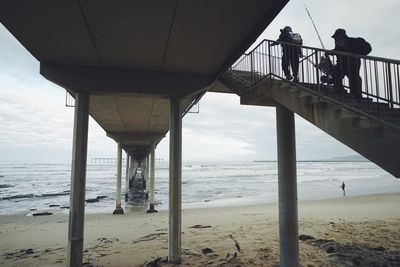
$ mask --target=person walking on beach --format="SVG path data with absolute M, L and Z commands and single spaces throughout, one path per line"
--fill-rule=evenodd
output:
M 350 90 L 351 95 L 358 99 L 362 99 L 362 80 L 359 74 L 360 70 L 361 62 L 360 58 L 349 56 L 337 55 L 337 62 L 334 68 L 333 82 L 335 91 L 342 96 L 346 92 L 343 85 L 343 79 L 346 75 L 348 77 Z M 370 53 L 372 49 L 369 43 L 362 38 L 358 38 L 348 37 L 344 29 L 338 28 L 332 36 L 335 42 L 335 47 L 332 51 L 336 51 L 350 53 L 361 55 L 366 55 Z
M 285 76 L 287 80 L 291 80 L 294 82 L 298 82 L 299 58 L 303 55 L 300 47 L 289 45 L 281 44 L 282 48 L 282 68 Z M 280 30 L 281 32 L 277 41 L 286 43 L 291 44 L 300 45 L 304 44 L 301 37 L 300 34 L 293 32 L 291 26 L 287 26 Z M 289 68 L 290 66 L 292 70 L 293 76 L 292 76 Z M 270 46 L 276 45 L 275 43 Z
M 343 181 L 341 187 L 343 191 L 343 196 L 345 196 L 345 184 Z

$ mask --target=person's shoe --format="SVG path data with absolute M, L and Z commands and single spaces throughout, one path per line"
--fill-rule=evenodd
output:
M 351 92 L 350 97 L 360 101 L 362 100 L 362 96 L 360 95 L 352 94 Z
M 328 83 L 329 79 L 329 77 L 325 75 L 322 75 L 320 78 L 322 84 L 327 83 Z
M 320 78 L 322 84 L 326 83 L 328 85 L 332 85 L 334 82 L 333 78 L 330 77 L 326 75 L 322 75 Z
M 286 81 L 287 80 L 291 81 L 293 78 L 293 76 L 289 75 L 287 75 L 286 77 Z
M 299 82 L 299 78 L 296 76 L 295 76 L 292 81 L 292 82 L 297 83 Z

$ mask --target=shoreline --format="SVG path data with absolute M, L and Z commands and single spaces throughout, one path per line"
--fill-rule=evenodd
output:
M 227 202 L 223 202 L 218 204 L 211 202 L 198 203 L 186 205 L 182 205 L 182 210 L 188 211 L 193 210 L 225 209 L 248 207 L 258 207 L 278 205 L 278 201 L 270 201 L 268 200 L 264 203 L 258 200 L 250 200 L 248 199 L 242 202 L 238 201 Z M 388 193 L 378 193 L 336 197 L 314 198 L 298 200 L 298 206 L 304 205 L 316 202 L 329 204 L 328 203 L 342 200 L 351 199 L 354 201 L 368 201 L 371 199 L 378 199 L 382 196 L 391 197 L 395 197 L 400 194 L 397 192 L 390 192 Z M 112 213 L 115 207 L 113 206 L 109 209 L 106 207 L 91 207 L 92 211 L 85 211 L 85 215 L 108 214 Z M 145 209 L 147 208 L 128 205 L 123 202 L 121 207 L 125 210 L 136 213 L 147 210 Z M 21 211 L 15 213 L 5 214 L 0 214 L 0 218 L 4 216 L 21 216 L 32 217 L 33 210 L 28 213 Z M 47 216 L 61 215 L 68 216 L 70 209 L 64 209 Z M 168 212 L 168 208 L 159 208 L 158 212 Z M 46 211 L 48 210 L 38 210 L 38 212 Z M 48 211 L 53 211 L 49 209 Z M 239 201 L 241 198 L 238 198 Z
M 242 162 L 238 164 L 200 164 L 183 167 L 185 177 L 182 182 L 182 205 L 183 209 L 256 205 L 278 202 L 278 187 L 277 172 L 275 164 L 265 163 L 255 164 L 251 162 Z M 31 215 L 38 212 L 69 213 L 62 209 L 69 205 L 70 170 L 67 165 L 54 166 L 50 164 L 45 166 L 30 166 L 19 165 L 4 167 L 1 171 L 0 175 L 4 175 L 0 182 L 2 200 L 0 200 L 0 214 L 24 214 Z M 345 181 L 347 196 L 362 195 L 374 193 L 400 192 L 400 180 L 392 177 L 371 163 L 356 164 L 352 163 L 298 163 L 298 200 L 318 200 L 342 196 L 342 191 L 339 186 Z M 87 170 L 86 191 L 86 214 L 113 212 L 115 206 L 115 171 L 111 166 L 89 165 Z M 168 168 L 164 168 L 160 165 L 156 177 L 156 204 L 158 210 L 168 210 Z M 23 197 L 24 195 L 33 197 Z
M 310 238 L 300 242 L 300 261 L 303 266 L 344 266 L 347 260 L 357 260 L 357 258 L 349 259 L 343 256 L 349 247 L 355 250 L 354 257 L 364 257 L 360 266 L 366 266 L 373 261 L 385 262 L 390 266 L 395 266 L 391 260 L 400 260 L 400 193 L 337 198 L 315 201 L 299 201 L 299 234 Z M 279 227 L 277 203 L 215 208 L 182 209 L 182 262 L 191 266 L 219 266 L 223 265 L 262 266 L 275 266 L 279 260 Z M 95 266 L 142 266 L 155 261 L 162 266 L 172 266 L 162 262 L 168 254 L 168 210 L 150 214 L 140 211 L 134 211 L 121 215 L 113 215 L 109 213 L 85 214 L 84 261 Z M 23 215 L 0 215 L 0 266 L 65 266 L 68 228 L 68 214 L 57 214 L 49 216 L 30 217 Z M 327 247 L 334 249 L 337 253 L 327 253 Z M 240 244 L 240 251 L 238 251 L 234 240 Z M 211 253 L 204 253 L 205 249 L 211 249 Z
M 269 199 L 263 201 L 259 199 L 241 198 L 231 199 L 222 201 L 218 200 L 193 203 L 182 203 L 182 210 L 220 209 L 234 207 L 261 206 L 275 205 L 278 204 L 278 200 L 273 200 Z M 384 193 L 359 194 L 344 196 L 346 197 L 340 196 L 336 197 L 328 196 L 323 198 L 319 197 L 311 197 L 298 200 L 299 205 L 302 203 L 314 202 L 318 201 L 323 202 L 344 199 L 349 199 L 366 198 L 383 195 L 395 195 L 400 194 L 400 192 L 386 192 Z M 21 215 L 29 217 L 33 217 L 32 213 L 39 212 L 52 212 L 53 214 L 47 216 L 52 216 L 60 214 L 69 215 L 69 210 L 60 205 L 56 205 L 61 209 L 50 209 L 52 208 L 26 211 L 19 211 L 11 213 L 1 214 L 0 212 L 0 216 L 19 216 Z M 89 207 L 89 210 L 85 210 L 85 214 L 108 214 L 113 212 L 114 206 L 107 207 L 105 207 Z M 132 206 L 123 202 L 123 209 L 139 211 L 142 210 L 146 210 L 146 208 Z M 158 211 L 168 211 L 168 208 L 164 205 L 158 207 Z M 101 204 L 100 201 L 97 205 Z

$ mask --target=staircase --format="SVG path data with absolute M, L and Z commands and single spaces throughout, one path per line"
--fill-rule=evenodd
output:
M 284 79 L 280 69 L 279 50 L 274 54 L 273 50 L 275 46 L 270 46 L 274 41 L 264 40 L 255 50 L 245 55 L 229 70 L 220 77 L 219 81 L 241 97 L 241 104 L 273 106 L 280 104 L 302 117 L 336 139 L 354 150 L 396 177 L 400 179 L 400 131 L 399 78 L 399 68 L 400 62 L 370 57 L 360 57 L 364 65 L 359 72 L 364 72 L 363 99 L 356 99 L 349 94 L 337 95 L 332 86 L 321 84 L 320 78 L 324 73 L 317 67 L 318 59 L 325 50 L 306 47 L 301 47 L 307 58 L 314 58 L 315 60 L 302 59 L 300 70 L 300 83 L 294 83 Z M 381 76 L 377 75 L 368 76 L 368 66 L 373 66 L 379 68 L 380 64 L 388 71 Z M 371 72 L 376 73 L 378 69 L 370 69 Z M 244 61 L 251 63 L 243 66 Z M 394 68 L 398 72 L 392 72 Z

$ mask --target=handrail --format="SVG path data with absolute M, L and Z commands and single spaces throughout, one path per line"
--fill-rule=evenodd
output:
M 325 49 L 299 45 L 277 41 L 267 39 L 263 39 L 257 46 L 248 52 L 247 52 L 242 55 L 241 60 L 242 61 L 244 57 L 243 56 L 247 56 L 249 55 L 258 48 L 261 44 L 265 42 L 269 42 L 282 45 L 287 45 L 308 49 L 312 49 L 321 52 L 333 53 L 336 55 L 348 56 L 362 59 L 366 59 L 388 63 L 400 64 L 400 60 L 392 59 L 381 57 L 362 55 L 355 54 L 337 51 L 329 50 Z M 238 63 L 236 62 L 231 66 L 233 66 Z
M 65 103 L 65 107 L 75 107 L 75 100 L 73 96 L 70 92 L 66 90 Z
M 189 114 L 190 109 L 195 105 L 198 103 L 199 103 L 200 99 L 203 97 L 206 92 L 207 91 L 202 91 L 204 92 L 201 92 L 196 96 L 185 110 L 182 115 L 182 119 L 188 112 Z
M 306 57 L 304 57 L 300 59 L 300 63 L 303 61 L 308 59 L 316 54 L 316 52 L 315 52 L 311 54 Z
M 250 54 L 252 52 L 259 46 L 264 42 L 269 42 L 273 43 L 293 46 L 298 47 L 305 49 L 309 49 L 321 52 L 335 53 L 333 54 L 337 55 L 348 56 L 362 59 L 360 58 L 366 59 L 388 63 L 400 64 L 400 60 L 381 57 L 362 55 L 355 54 L 343 52 L 330 50 L 319 48 L 307 46 L 299 45 L 288 43 L 266 39 L 263 39 L 259 45 L 249 52 L 246 54 Z
M 282 54 L 281 50 L 277 44 L 286 46 L 297 47 L 301 49 L 304 56 L 301 60 L 297 59 L 299 63 L 299 69 L 298 74 L 299 82 L 302 86 L 307 85 L 307 89 L 311 90 L 321 96 L 324 94 L 330 98 L 343 103 L 343 97 L 342 92 L 352 93 L 359 98 L 364 97 L 358 101 L 364 110 L 376 117 L 380 117 L 381 112 L 394 112 L 400 114 L 400 60 L 396 60 L 379 57 L 360 55 L 286 43 L 264 39 L 257 46 L 247 53 L 243 54 L 232 66 L 228 74 L 233 75 L 250 85 L 250 87 L 255 85 L 267 78 L 272 79 L 285 79 L 285 75 L 282 69 Z M 322 56 L 326 57 L 327 53 L 331 59 L 329 62 L 341 62 L 335 66 L 331 65 L 327 67 L 320 65 Z M 322 87 L 327 82 L 332 85 Z M 293 48 L 286 51 L 296 51 Z M 330 88 L 329 92 L 325 92 L 327 88 Z M 337 88 L 343 88 L 340 92 Z M 353 67 L 358 64 L 361 66 Z M 343 87 L 340 87 L 342 82 Z

